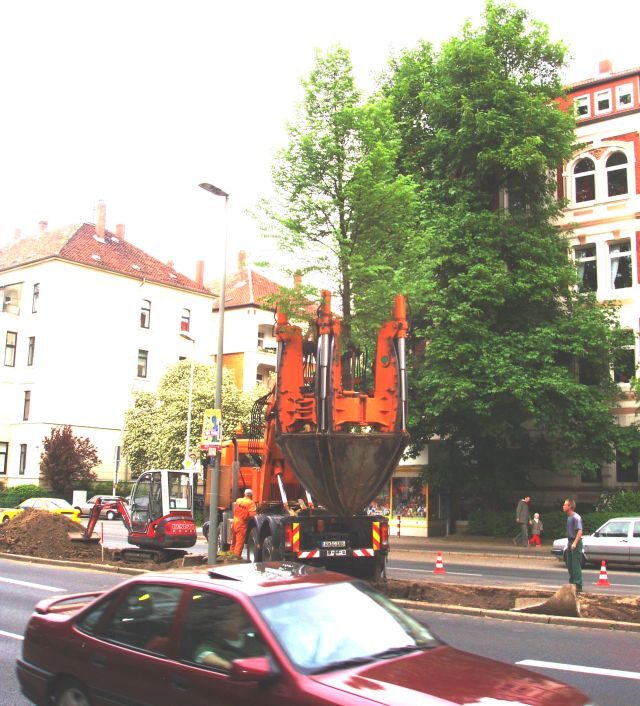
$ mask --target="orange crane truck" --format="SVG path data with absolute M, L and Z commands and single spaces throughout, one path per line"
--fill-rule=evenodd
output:
M 392 318 L 381 326 L 377 338 L 372 390 L 350 389 L 342 380 L 355 380 L 349 355 L 340 355 L 340 318 L 332 313 L 330 293 L 324 290 L 316 321 L 315 341 L 304 340 L 301 328 L 290 323 L 283 312 L 276 313 L 277 364 L 275 385 L 269 394 L 255 402 L 249 436 L 224 443 L 221 460 L 219 546 L 224 549 L 229 543 L 234 500 L 247 488 L 251 488 L 258 511 L 248 522 L 247 549 L 250 561 L 289 560 L 320 565 L 354 575 L 377 579 L 383 574 L 389 549 L 389 529 L 387 517 L 367 514 L 367 505 L 389 481 L 406 445 L 407 393 L 405 358 L 405 340 L 408 329 L 404 296 L 395 297 Z M 209 487 L 205 488 L 205 499 L 210 498 Z

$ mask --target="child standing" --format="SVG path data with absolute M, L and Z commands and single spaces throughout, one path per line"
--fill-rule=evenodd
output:
M 531 530 L 532 534 L 529 542 L 529 546 L 534 545 L 537 547 L 539 547 L 541 543 L 540 537 L 543 530 L 543 524 L 540 518 L 539 513 L 534 513 L 533 519 L 531 522 Z

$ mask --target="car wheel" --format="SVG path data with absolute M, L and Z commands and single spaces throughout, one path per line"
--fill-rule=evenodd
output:
M 110 510 L 106 512 L 106 516 L 105 514 L 107 520 L 112 520 L 116 518 L 116 514 L 115 512 Z
M 66 680 L 56 688 L 53 699 L 54 706 L 91 706 L 92 703 L 87 690 L 80 682 L 73 680 Z
M 224 526 L 223 526 L 224 520 L 221 520 L 218 525 L 218 552 L 225 552 L 229 551 L 230 547 L 228 543 L 223 541 Z
M 262 561 L 261 553 L 259 545 L 259 537 L 257 529 L 254 526 L 249 533 L 247 541 L 247 557 L 250 562 L 254 563 Z
M 204 537 L 208 542 L 209 532 L 209 523 L 208 521 L 203 524 L 202 531 Z

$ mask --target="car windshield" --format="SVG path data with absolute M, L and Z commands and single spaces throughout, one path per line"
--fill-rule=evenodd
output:
M 387 598 L 363 582 L 344 582 L 258 596 L 253 599 L 266 622 L 296 668 L 305 673 L 316 673 L 394 657 L 407 653 L 434 647 L 440 644 L 427 629 Z

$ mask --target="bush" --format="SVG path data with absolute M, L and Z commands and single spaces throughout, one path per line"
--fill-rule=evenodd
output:
M 619 515 L 636 515 L 640 514 L 640 491 L 633 491 L 619 490 L 601 494 L 596 510 L 600 512 L 607 512 L 616 513 Z
M 467 533 L 470 534 L 488 536 L 511 536 L 515 535 L 517 528 L 515 521 L 515 511 L 494 512 L 479 509 L 474 511 L 469 514 L 468 519 Z
M 40 486 L 31 484 L 23 484 L 25 485 L 13 486 L 0 493 L 0 506 L 5 507 L 15 507 L 27 498 L 36 497 L 49 497 L 52 493 L 48 490 Z

